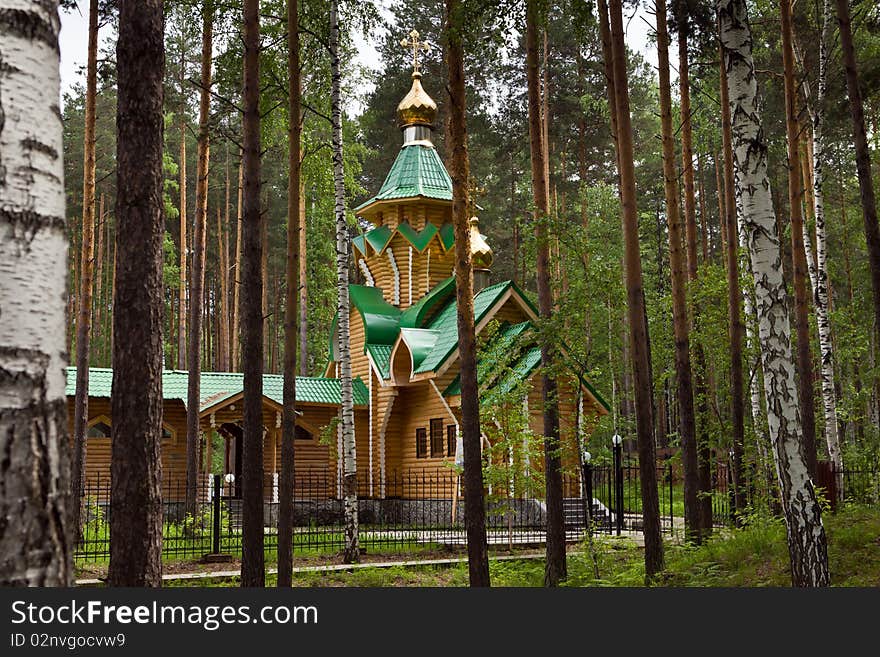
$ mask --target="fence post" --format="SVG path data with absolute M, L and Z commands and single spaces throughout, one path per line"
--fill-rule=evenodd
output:
M 592 521 L 591 523 L 592 511 L 593 490 L 592 481 L 592 467 L 589 460 L 585 459 L 583 463 L 583 476 L 585 496 L 585 502 L 584 506 L 585 516 L 585 522 L 587 531 L 591 536 L 592 530 Z
M 616 501 L 616 533 L 620 537 L 623 526 L 623 497 L 624 493 L 622 461 L 622 444 L 618 441 L 614 446 L 614 469 L 616 481 L 615 483 Z
M 213 481 L 212 510 L 213 527 L 212 536 L 212 554 L 220 554 L 221 511 L 221 498 L 222 486 L 220 474 L 213 474 Z
M 672 464 L 668 462 L 666 466 L 667 470 L 667 475 L 669 483 L 669 504 L 670 526 L 670 534 L 674 536 L 674 525 L 673 502 L 673 487 Z

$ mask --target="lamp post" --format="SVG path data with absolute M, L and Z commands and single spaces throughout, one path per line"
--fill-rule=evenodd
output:
M 591 455 L 589 451 L 584 451 L 582 465 L 582 474 L 584 495 L 583 502 L 584 521 L 586 526 L 587 532 L 591 533 L 592 527 L 592 503 L 593 499 L 592 476 Z
M 623 526 L 623 483 L 622 460 L 622 437 L 618 434 L 614 434 L 612 440 L 614 460 L 615 480 L 615 505 L 616 533 L 620 537 Z

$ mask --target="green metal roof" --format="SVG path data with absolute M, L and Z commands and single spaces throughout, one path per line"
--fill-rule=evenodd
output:
M 365 240 L 365 235 L 358 235 L 352 238 L 352 244 L 358 251 L 364 255 L 367 255 L 366 251 Z
M 513 325 L 505 324 L 493 338 L 490 351 L 500 351 L 506 354 L 513 354 L 518 352 L 517 341 L 518 337 L 533 326 L 531 322 L 527 321 Z M 528 377 L 535 366 L 524 367 L 522 363 L 522 357 L 518 357 L 512 366 L 504 373 L 500 380 L 506 382 L 502 392 L 506 392 L 518 381 Z M 491 375 L 496 374 L 494 363 L 478 362 L 477 367 L 478 385 L 492 384 L 493 389 L 498 383 L 491 380 Z M 443 393 L 444 396 L 461 395 L 460 378 L 458 374 Z M 540 357 L 540 349 L 537 353 Z
M 350 284 L 349 289 L 350 301 L 353 307 L 358 310 L 365 328 L 365 343 L 393 345 L 398 335 L 401 311 L 384 300 L 381 288 Z M 332 322 L 329 340 L 329 352 L 333 361 L 337 360 L 336 338 L 338 319 L 338 312 Z
M 200 382 L 200 411 L 243 392 L 243 373 L 202 372 Z M 296 379 L 296 400 L 300 403 L 327 404 L 337 405 L 341 403 L 340 380 L 318 377 L 298 377 Z M 188 394 L 188 372 L 183 370 L 164 370 L 162 374 L 163 400 L 180 400 L 185 406 Z M 113 372 L 108 368 L 89 368 L 89 397 L 110 398 Z M 263 394 L 279 404 L 283 404 L 283 374 L 263 374 Z M 354 405 L 362 406 L 368 404 L 369 398 L 367 387 L 359 377 L 353 381 Z M 66 396 L 74 396 L 76 391 L 76 367 L 68 367 L 67 372 Z
M 453 247 L 455 238 L 454 237 L 454 226 L 450 223 L 445 223 L 440 229 L 440 238 L 444 247 L 447 251 Z
M 452 182 L 435 148 L 415 144 L 402 147 L 383 184 L 376 196 L 354 209 L 357 212 L 377 201 L 389 200 L 419 196 L 448 201 L 452 201 Z
M 371 355 L 372 359 L 379 371 L 381 376 L 385 380 L 390 379 L 390 361 L 393 345 L 369 344 L 366 345 L 366 351 Z
M 402 312 L 400 319 L 400 326 L 410 328 L 422 328 L 431 317 L 433 313 L 449 301 L 455 294 L 455 277 L 451 276 L 438 284 L 416 303 Z
M 403 340 L 411 352 L 413 368 L 415 371 L 433 349 L 439 337 L 439 332 L 429 329 L 407 328 L 401 328 L 400 332 Z
M 436 331 L 438 335 L 437 340 L 432 350 L 415 370 L 414 374 L 436 371 L 454 351 L 458 345 L 457 304 L 453 301 L 446 306 L 428 326 L 432 330 Z M 488 311 L 513 284 L 512 281 L 506 281 L 484 288 L 474 297 L 474 318 L 475 324 L 479 324 L 485 316 Z
M 429 222 L 421 232 L 416 231 L 408 222 L 402 222 L 397 228 L 392 230 L 389 226 L 383 225 L 375 228 L 363 234 L 353 238 L 353 244 L 358 251 L 368 257 L 367 248 L 368 243 L 376 253 L 381 253 L 396 235 L 400 235 L 421 254 L 430 244 L 434 237 L 442 232 L 435 224 Z M 444 248 L 449 249 L 444 243 Z
M 435 224 L 429 222 L 421 232 L 417 232 L 408 222 L 401 222 L 397 228 L 397 232 L 402 235 L 420 254 L 427 247 L 433 238 L 440 231 Z
M 394 233 L 388 226 L 382 225 L 366 233 L 364 237 L 369 245 L 377 252 L 381 252 L 390 241 Z

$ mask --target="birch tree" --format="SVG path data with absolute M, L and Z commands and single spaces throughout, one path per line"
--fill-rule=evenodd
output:
M 162 431 L 163 309 L 163 248 L 164 228 L 163 176 L 164 24 L 162 0 L 142 0 L 138 3 L 120 2 L 119 29 L 116 52 L 118 74 L 116 240 L 115 300 L 113 353 L 111 471 L 110 559 L 107 579 L 111 586 L 161 586 L 162 509 L 160 444 Z
M 805 79 L 803 88 L 812 129 L 812 199 L 815 224 L 816 252 L 816 263 L 813 284 L 813 294 L 821 357 L 822 396 L 825 425 L 825 438 L 829 459 L 837 470 L 842 470 L 843 465 L 838 430 L 835 383 L 833 344 L 829 311 L 828 243 L 826 229 L 824 193 L 825 167 L 827 161 L 824 107 L 828 84 L 828 51 L 831 38 L 831 22 L 832 12 L 829 0 L 824 0 L 822 4 L 822 28 L 819 42 L 817 94 L 815 99 L 811 98 L 809 83 Z M 804 245 L 809 246 L 811 237 L 805 232 Z M 808 255 L 808 264 L 812 264 L 812 257 Z
M 745 0 L 717 0 L 722 51 L 722 65 L 726 72 L 732 121 L 733 151 L 738 187 L 741 195 L 745 230 L 752 274 L 755 284 L 769 429 L 786 524 L 793 586 L 828 586 L 829 578 L 826 538 L 819 507 L 809 474 L 800 440 L 801 422 L 791 345 L 791 331 L 778 237 L 767 169 L 767 144 L 762 127 L 758 101 L 758 90 L 752 51 L 752 38 Z
M 339 24 L 337 0 L 330 0 L 330 40 L 332 151 L 334 187 L 334 212 L 336 220 L 336 250 L 338 310 L 337 338 L 338 352 L 338 368 L 341 392 L 341 421 L 339 425 L 342 445 L 344 527 L 345 537 L 344 559 L 347 564 L 359 561 L 358 531 L 356 444 L 355 442 L 349 318 L 350 313 L 349 282 L 350 238 L 346 216 L 345 182 L 343 164 L 342 114 L 341 101 L 341 77 L 339 55 Z
M 724 210 L 722 220 L 722 243 L 726 245 L 724 252 L 727 277 L 728 307 L 728 332 L 730 343 L 730 374 L 732 465 L 733 474 L 735 519 L 739 522 L 740 514 L 745 507 L 742 459 L 744 448 L 744 408 L 742 363 L 743 359 L 743 325 L 740 305 L 738 243 L 736 225 L 737 210 L 731 113 L 729 101 L 727 69 L 723 66 L 723 55 L 720 70 L 720 89 L 722 133 L 724 156 Z
M 3 0 L 0 6 L 4 19 L 0 28 L 0 81 L 0 156 L 2 160 L 2 183 L 0 187 L 0 451 L 4 456 L 0 461 L 0 586 L 71 586 L 73 572 L 70 528 L 68 512 L 69 454 L 64 368 L 67 364 L 66 330 L 67 242 L 62 157 L 62 125 L 58 103 L 60 92 L 58 2 Z
M 802 426 L 801 439 L 809 472 L 812 477 L 816 477 L 817 461 L 815 437 L 815 407 L 813 391 L 813 371 L 807 302 L 807 264 L 805 248 L 802 202 L 803 190 L 799 143 L 799 127 L 795 81 L 791 0 L 779 0 L 784 81 L 787 143 L 788 151 L 789 207 L 791 227 L 791 251 L 797 337 L 797 367 Z

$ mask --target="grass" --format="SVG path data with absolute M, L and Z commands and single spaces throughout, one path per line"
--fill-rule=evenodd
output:
M 744 529 L 719 532 L 701 546 L 666 545 L 666 569 L 654 584 L 662 586 L 693 587 L 753 587 L 790 585 L 789 565 L 784 525 L 781 520 L 755 515 Z M 846 587 L 880 587 L 880 512 L 874 508 L 850 506 L 834 514 L 825 514 L 832 585 Z M 565 586 L 612 586 L 641 587 L 645 581 L 642 549 L 630 538 L 597 537 L 597 558 L 600 577 L 594 578 L 592 561 L 585 550 L 571 552 L 568 561 L 569 576 Z M 467 567 L 463 564 L 443 569 L 438 567 L 373 569 L 325 574 L 310 573 L 297 577 L 296 586 L 465 586 L 467 582 Z M 491 561 L 490 570 L 493 586 L 543 586 L 543 560 Z
M 750 518 L 745 529 L 719 531 L 701 546 L 685 546 L 667 541 L 665 548 L 666 570 L 653 582 L 653 586 L 696 587 L 790 587 L 789 564 L 784 526 L 781 520 L 757 515 Z M 880 587 L 880 510 L 872 507 L 849 505 L 836 514 L 824 514 L 832 587 Z M 359 568 L 347 571 L 296 572 L 293 585 L 299 587 L 465 587 L 468 582 L 467 564 L 461 563 L 452 565 L 398 566 L 378 568 Z M 572 546 L 568 556 L 568 580 L 562 585 L 572 587 L 641 587 L 645 585 L 643 549 L 630 537 L 598 536 L 594 538 L 600 578 L 594 578 L 593 562 L 584 546 Z M 490 560 L 491 581 L 494 587 L 538 587 L 543 585 L 544 559 Z M 172 586 L 238 586 L 236 577 L 168 582 Z M 427 558 L 462 556 L 439 552 L 423 555 Z M 267 576 L 267 586 L 275 586 L 276 579 L 274 574 Z M 310 565 L 320 562 L 297 560 L 295 566 Z M 321 563 L 338 563 L 340 559 L 324 557 Z M 238 564 L 228 564 L 228 570 L 237 570 Z

